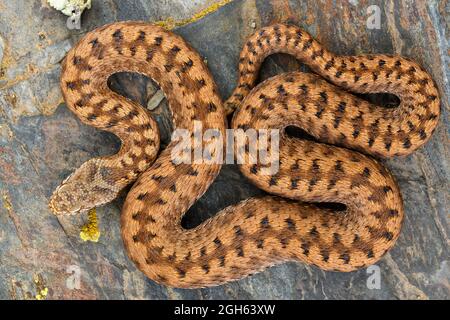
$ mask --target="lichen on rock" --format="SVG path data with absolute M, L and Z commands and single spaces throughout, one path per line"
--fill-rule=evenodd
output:
M 76 11 L 80 11 L 80 15 L 85 9 L 90 9 L 91 7 L 91 0 L 48 0 L 49 5 L 56 9 L 57 10 L 68 16 L 70 16 L 74 15 Z
M 67 21 L 67 27 L 70 29 L 80 29 L 81 15 L 85 9 L 91 9 L 91 0 L 47 0 L 48 4 L 52 7 L 61 12 L 69 17 Z
M 156 21 L 155 24 L 169 30 L 197 21 L 209 14 L 216 11 L 223 6 L 231 2 L 231 0 L 224 0 L 219 2 L 215 3 L 195 14 L 191 17 L 186 19 L 176 20 L 170 17 L 166 20 Z
M 4 42 L 1 36 L 0 37 L 0 66 L 1 66 L 3 58 L 4 44 Z
M 100 237 L 100 231 L 98 227 L 98 221 L 95 208 L 94 208 L 89 211 L 88 216 L 88 223 L 82 227 L 80 234 L 80 238 L 84 241 L 98 242 L 98 241 Z

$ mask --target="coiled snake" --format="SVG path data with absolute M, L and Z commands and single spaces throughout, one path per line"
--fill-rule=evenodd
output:
M 191 288 L 217 285 L 244 277 L 272 265 L 293 260 L 315 265 L 325 270 L 350 271 L 375 263 L 393 246 L 400 233 L 404 212 L 400 191 L 391 174 L 375 160 L 352 149 L 371 155 L 386 157 L 410 154 L 429 139 L 438 122 L 440 107 L 438 92 L 429 74 L 415 62 L 398 56 L 379 55 L 337 56 L 325 49 L 307 33 L 298 27 L 278 24 L 263 28 L 249 38 L 240 56 L 238 85 L 230 98 L 223 104 L 213 79 L 201 58 L 181 37 L 154 25 L 138 22 L 120 22 L 104 26 L 89 33 L 69 52 L 63 63 L 61 87 L 67 105 L 84 123 L 113 133 L 121 139 L 122 147 L 116 155 L 88 160 L 61 184 L 51 197 L 50 208 L 57 214 L 82 212 L 110 201 L 126 186 L 136 180 L 124 203 L 121 216 L 122 236 L 129 256 L 140 270 L 156 282 L 176 287 Z M 249 199 L 225 209 L 193 229 L 182 229 L 181 218 L 190 206 L 203 195 L 220 171 L 221 164 L 176 164 L 171 161 L 172 142 L 159 155 L 159 133 L 156 123 L 143 107 L 111 91 L 107 85 L 108 76 L 119 71 L 142 73 L 159 83 L 169 102 L 175 128 L 193 129 L 193 120 L 202 121 L 203 130 L 213 128 L 225 133 L 226 115 L 236 109 L 231 128 L 284 128 L 289 125 L 300 127 L 323 143 L 281 135 L 279 171 L 273 175 L 262 175 L 260 164 L 242 164 L 239 170 L 258 187 L 274 195 Z M 278 52 L 288 53 L 299 59 L 327 81 L 315 75 L 298 72 L 284 74 L 268 79 L 254 88 L 259 68 L 266 56 Z M 396 108 L 380 108 L 345 91 L 361 93 L 389 92 L 398 96 L 402 103 Z M 347 205 L 343 213 L 301 202 L 337 202 Z

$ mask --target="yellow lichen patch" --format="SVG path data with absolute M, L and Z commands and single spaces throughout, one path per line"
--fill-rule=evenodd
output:
M 88 216 L 88 223 L 86 224 L 81 228 L 80 237 L 83 241 L 87 241 L 98 242 L 98 241 L 100 237 L 100 231 L 98 227 L 98 222 L 95 208 L 94 208 L 89 211 Z
M 17 105 L 17 97 L 15 93 L 10 93 L 12 94 L 8 94 L 5 96 L 5 100 L 13 107 L 16 107 Z
M 231 2 L 233 0 L 223 0 L 208 7 L 197 13 L 193 16 L 189 18 L 180 20 L 176 20 L 172 18 L 171 17 L 165 20 L 155 22 L 155 25 L 156 24 L 166 29 L 170 30 L 176 27 L 182 26 L 196 21 L 213 12 L 217 10 L 221 7 Z
M 48 292 L 48 288 L 46 287 L 41 290 L 37 292 L 39 293 L 35 296 L 36 300 L 45 300 L 47 296 Z
M 6 192 L 3 192 L 2 196 L 3 200 L 3 205 L 5 209 L 9 212 L 12 210 L 12 206 L 9 196 Z
M 45 285 L 44 281 L 41 275 L 37 274 L 38 275 L 34 275 L 33 278 L 36 288 L 36 292 L 35 299 L 38 300 L 45 300 L 47 297 L 48 293 L 48 289 Z

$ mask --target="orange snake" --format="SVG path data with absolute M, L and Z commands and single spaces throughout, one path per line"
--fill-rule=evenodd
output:
M 129 256 L 140 270 L 156 282 L 177 287 L 190 288 L 217 285 L 244 277 L 272 265 L 293 260 L 315 265 L 325 270 L 350 271 L 375 263 L 393 246 L 400 232 L 404 213 L 400 191 L 391 174 L 375 160 L 359 152 L 380 157 L 386 157 L 410 154 L 428 140 L 437 124 L 440 112 L 439 95 L 431 77 L 420 65 L 406 58 L 384 55 L 338 56 L 328 51 L 299 27 L 278 24 L 262 28 L 248 39 L 240 56 L 239 67 L 239 82 L 232 96 L 223 104 L 213 79 L 201 58 L 180 36 L 156 26 L 140 22 L 120 22 L 104 26 L 89 33 L 69 52 L 63 64 L 61 86 L 67 106 L 86 124 L 114 133 L 122 140 L 122 147 L 116 155 L 89 160 L 64 181 L 50 199 L 50 208 L 57 214 L 82 212 L 110 201 L 125 187 L 136 180 L 124 203 L 121 219 L 123 241 Z M 221 164 L 175 164 L 170 160 L 175 141 L 159 154 L 159 133 L 156 123 L 143 107 L 111 91 L 107 85 L 108 76 L 121 71 L 141 73 L 155 80 L 161 87 L 169 103 L 175 128 L 193 130 L 194 120 L 201 122 L 204 130 L 215 129 L 223 134 L 226 127 L 225 113 L 234 112 L 231 128 L 281 128 L 279 171 L 273 175 L 263 175 L 259 164 L 242 164 L 239 170 L 256 185 L 274 195 L 250 199 L 226 208 L 193 229 L 183 229 L 180 224 L 182 216 L 207 189 L 220 171 Z M 299 59 L 320 76 L 298 72 L 283 74 L 269 79 L 255 87 L 258 71 L 264 58 L 276 52 L 288 53 Z M 398 96 L 402 103 L 396 108 L 387 109 L 375 106 L 345 91 L 361 93 L 389 92 Z M 322 143 L 287 136 L 282 129 L 289 125 L 299 126 Z M 345 212 L 335 212 L 302 202 L 338 202 L 346 205 Z

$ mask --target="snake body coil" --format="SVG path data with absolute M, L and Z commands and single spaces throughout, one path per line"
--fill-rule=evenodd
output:
M 291 260 L 301 261 L 327 270 L 350 271 L 375 263 L 392 247 L 399 235 L 404 214 L 400 191 L 391 174 L 375 160 L 352 149 L 381 157 L 409 154 L 425 143 L 431 135 L 439 119 L 439 96 L 432 79 L 422 67 L 406 58 L 383 55 L 337 56 L 325 49 L 307 33 L 298 27 L 279 24 L 263 28 L 248 39 L 240 57 L 238 86 L 223 106 L 213 79 L 201 58 L 182 38 L 159 27 L 139 22 L 121 22 L 102 27 L 87 34 L 68 54 L 63 65 L 61 86 L 67 105 L 84 123 L 116 134 L 123 143 L 117 155 L 89 160 L 64 181 L 51 198 L 50 207 L 57 214 L 81 212 L 110 201 L 127 185 L 136 180 L 124 203 L 121 219 L 123 240 L 129 256 L 141 271 L 156 282 L 171 286 L 189 288 L 217 285 L 244 277 L 272 265 Z M 323 143 L 283 136 L 280 142 L 280 168 L 275 175 L 262 175 L 260 165 L 242 164 L 239 169 L 257 186 L 274 195 L 249 199 L 225 209 L 195 228 L 187 230 L 181 227 L 181 217 L 196 200 L 204 194 L 219 172 L 221 164 L 173 164 L 170 153 L 176 145 L 174 141 L 156 157 L 159 149 L 159 135 L 156 123 L 141 106 L 114 93 L 107 86 L 108 76 L 119 71 L 137 72 L 154 79 L 164 91 L 173 115 L 174 128 L 193 130 L 193 121 L 201 121 L 204 130 L 212 128 L 224 133 L 226 126 L 225 114 L 235 111 L 232 128 L 283 129 L 290 125 L 300 127 Z M 278 51 L 294 55 L 328 82 L 315 75 L 297 72 L 284 74 L 268 79 L 254 88 L 259 68 L 265 57 Z M 341 89 L 361 93 L 389 92 L 398 96 L 402 103 L 396 108 L 379 108 Z M 338 202 L 347 205 L 343 213 L 298 201 L 309 202 Z

